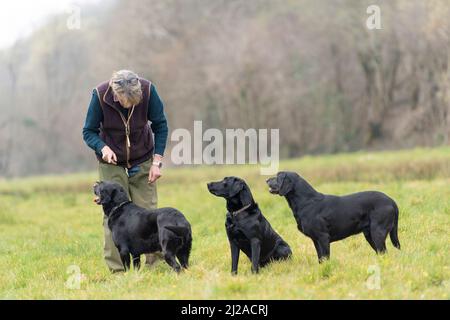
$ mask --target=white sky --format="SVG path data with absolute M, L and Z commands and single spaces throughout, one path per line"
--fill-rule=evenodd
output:
M 94 4 L 102 0 L 2 0 L 0 3 L 0 50 L 11 45 L 19 38 L 29 35 L 35 28 L 41 25 L 49 15 L 68 12 L 71 5 L 77 5 L 81 7 L 81 18 L 83 5 Z

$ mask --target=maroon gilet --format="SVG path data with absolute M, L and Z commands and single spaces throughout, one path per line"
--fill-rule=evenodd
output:
M 100 128 L 100 138 L 110 147 L 117 157 L 117 165 L 129 168 L 150 159 L 154 150 L 154 144 L 152 131 L 148 123 L 148 107 L 151 82 L 145 79 L 139 78 L 141 84 L 143 96 L 140 103 L 128 110 L 128 117 L 125 117 L 120 110 L 122 108 L 119 102 L 114 102 L 114 95 L 108 81 L 99 84 L 96 88 L 97 93 L 103 113 L 103 121 Z M 99 161 L 104 162 L 101 157 L 97 155 Z

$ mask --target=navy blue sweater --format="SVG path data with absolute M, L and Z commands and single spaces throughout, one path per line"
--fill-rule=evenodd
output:
M 156 154 L 163 155 L 165 150 L 168 133 L 167 121 L 164 112 L 163 102 L 161 100 L 154 85 L 152 83 L 150 90 L 150 96 L 148 106 L 148 120 L 151 121 L 151 128 L 154 134 L 155 147 L 154 152 Z M 83 138 L 86 144 L 99 155 L 101 155 L 101 149 L 106 145 L 99 136 L 100 125 L 103 120 L 103 112 L 96 90 L 94 89 L 92 94 L 92 98 L 88 110 L 83 131 Z M 127 118 L 128 109 L 121 107 L 121 111 Z

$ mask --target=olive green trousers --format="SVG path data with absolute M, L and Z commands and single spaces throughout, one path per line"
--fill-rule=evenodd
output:
M 152 163 L 152 158 L 139 165 L 140 170 L 129 178 L 125 168 L 118 166 L 99 162 L 99 178 L 103 181 L 113 181 L 119 183 L 126 190 L 131 201 L 132 201 L 137 205 L 147 209 L 152 209 L 157 207 L 157 194 L 156 183 L 149 184 L 148 179 L 149 171 Z M 107 265 L 111 272 L 115 272 L 124 271 L 124 267 L 121 261 L 120 255 L 112 239 L 112 234 L 108 226 L 108 220 L 105 215 L 103 220 L 104 234 L 104 258 Z M 151 254 L 146 254 L 146 264 L 149 265 L 153 264 L 156 260 L 158 256 Z

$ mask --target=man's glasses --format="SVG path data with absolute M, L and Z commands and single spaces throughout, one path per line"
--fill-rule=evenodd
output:
M 135 85 L 137 84 L 139 79 L 137 78 L 133 78 L 129 79 L 122 79 L 112 82 L 115 84 L 120 85 L 118 86 L 123 86 L 128 84 Z

